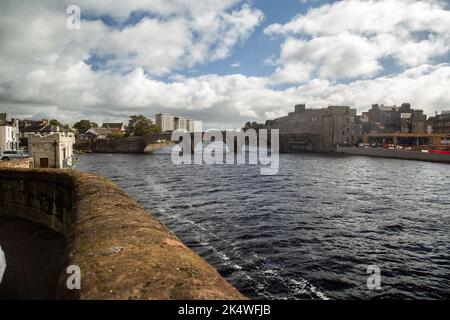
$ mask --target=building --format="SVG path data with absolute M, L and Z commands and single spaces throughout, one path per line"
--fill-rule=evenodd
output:
M 162 132 L 169 132 L 174 131 L 174 116 L 170 114 L 166 113 L 160 113 L 155 115 L 155 122 L 157 126 L 161 129 Z
M 175 130 L 182 129 L 189 131 L 189 119 L 188 119 L 181 117 L 174 117 L 174 128 Z
M 34 122 L 27 123 L 27 125 L 26 126 L 21 128 L 20 131 L 20 146 L 26 148 L 28 147 L 28 136 L 33 135 L 46 135 L 59 132 L 63 132 L 59 126 L 55 126 L 48 124 L 47 123 L 43 121 L 40 125 L 39 122 L 33 123 Z
M 448 149 L 450 145 L 450 133 L 405 133 L 398 132 L 394 133 L 373 133 L 365 134 L 363 138 L 364 143 L 371 146 L 395 149 L 409 149 L 413 150 L 434 149 Z
M 7 113 L 0 113 L 0 152 L 12 150 L 18 150 L 20 146 L 20 140 L 19 121 L 14 119 L 10 121 L 7 120 Z
M 167 113 L 160 113 L 155 115 L 155 119 L 156 125 L 160 128 L 162 132 L 171 132 L 178 129 L 183 129 L 189 132 L 202 132 L 202 121 L 194 120 L 172 115 Z
M 398 132 L 403 133 L 423 133 L 427 131 L 426 123 L 427 117 L 422 111 L 424 110 L 412 109 L 410 103 L 403 103 L 400 107 L 396 106 L 387 106 L 375 104 L 372 107 L 369 111 L 363 113 L 363 116 L 368 118 L 369 127 L 370 132 L 387 133 L 394 133 Z
M 48 119 L 35 120 L 25 119 L 23 120 L 19 120 L 19 128 L 22 129 L 29 126 L 41 126 L 50 124 Z
M 125 127 L 124 123 L 103 123 L 101 127 L 109 130 L 112 132 L 123 133 L 125 132 Z
M 329 106 L 326 110 L 326 114 L 322 116 L 321 133 L 324 147 L 327 149 L 333 148 L 338 145 L 351 146 L 355 145 L 362 140 L 362 125 L 359 120 L 356 109 L 352 109 L 348 106 Z
M 363 112 L 363 116 L 364 116 L 368 119 L 368 123 L 372 124 L 371 129 L 378 132 L 395 132 L 399 130 L 400 126 L 400 115 L 398 112 L 399 107 L 395 106 L 387 106 L 375 104 L 366 112 Z
M 199 132 L 203 132 L 203 128 L 202 121 L 194 120 L 193 121 L 193 130 L 191 132 L 195 133 Z
M 85 132 L 79 136 L 79 140 L 82 141 L 87 141 L 104 140 L 106 139 L 117 131 L 112 131 L 109 129 L 101 127 L 102 128 L 93 128 L 89 129 Z
M 27 126 L 20 129 L 20 138 L 23 139 L 27 139 L 29 135 L 43 135 L 50 134 L 56 132 L 61 132 L 61 128 L 59 126 L 55 126 L 47 124 L 34 124 L 30 125 L 27 125 Z
M 33 158 L 35 167 L 40 168 L 67 168 L 73 166 L 73 145 L 75 142 L 75 137 L 73 133 L 69 132 L 54 132 L 54 133 L 42 135 L 36 134 L 32 134 L 28 136 L 28 154 Z
M 434 117 L 430 117 L 427 121 L 427 129 L 429 133 L 442 134 L 450 134 L 450 111 L 442 111 L 440 115 L 436 114 Z
M 295 111 L 290 113 L 286 116 L 271 120 L 266 121 L 266 127 L 269 129 L 279 129 L 280 134 L 312 135 L 319 136 L 322 150 L 333 150 L 336 145 L 352 145 L 356 144 L 362 140 L 362 134 L 363 128 L 361 118 L 356 116 L 356 109 L 352 109 L 347 106 L 330 106 L 326 108 L 314 109 L 309 109 L 303 104 L 295 105 Z
M 300 104 L 295 106 L 295 111 L 290 113 L 286 116 L 282 117 L 272 120 L 266 121 L 266 127 L 280 130 L 280 134 L 301 134 L 305 133 L 316 134 L 322 134 L 322 118 L 327 112 L 325 108 L 319 109 L 307 109 L 305 104 Z
M 192 119 L 187 119 L 187 128 L 189 129 L 186 129 L 190 132 L 194 132 L 194 120 Z

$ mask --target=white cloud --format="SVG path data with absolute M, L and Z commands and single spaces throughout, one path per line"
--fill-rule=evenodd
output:
M 309 81 L 313 68 L 310 64 L 299 62 L 289 63 L 289 62 L 278 67 L 272 75 L 271 79 L 274 84 L 287 83 L 300 83 Z
M 356 107 L 361 111 L 367 110 L 372 103 L 397 104 L 404 102 L 411 102 L 415 108 L 423 109 L 426 113 L 431 114 L 435 111 L 444 109 L 450 107 L 450 93 L 445 88 L 450 85 L 450 64 L 435 65 L 437 66 L 425 65 L 409 69 L 398 75 L 382 77 L 374 79 L 361 80 L 346 84 L 331 83 L 325 80 L 317 80 L 312 82 L 307 85 L 296 88 L 295 91 L 298 95 L 313 98 L 309 100 L 311 104 L 324 106 L 328 104 L 339 104 L 350 105 Z
M 326 35 L 334 35 L 349 31 L 358 34 L 372 35 L 377 34 L 395 33 L 399 30 L 409 32 L 428 30 L 438 33 L 448 33 L 450 26 L 450 13 L 445 7 L 445 2 L 439 1 L 395 0 L 345 0 L 322 6 L 311 10 L 304 15 L 300 14 L 286 24 L 272 24 L 266 28 L 266 33 L 298 34 L 303 33 L 317 36 Z
M 265 29 L 265 33 L 271 35 L 279 34 L 288 37 L 282 46 L 279 62 L 281 69 L 286 69 L 286 65 L 308 64 L 314 68 L 312 76 L 330 79 L 355 78 L 362 76 L 371 76 L 382 69 L 382 58 L 392 57 L 402 68 L 418 66 L 425 63 L 430 63 L 435 58 L 450 53 L 450 12 L 442 1 L 389 0 L 371 1 L 356 0 L 340 1 L 313 9 L 304 14 L 300 14 L 286 24 L 272 24 Z M 284 82 L 291 82 L 288 76 Z M 284 81 L 279 76 L 279 81 Z
M 138 68 L 124 76 L 116 73 L 104 72 L 94 72 L 83 62 L 61 72 L 36 71 L 23 81 L 7 89 L 3 88 L 0 105 L 3 110 L 12 114 L 43 114 L 49 117 L 56 117 L 68 122 L 87 117 L 101 122 L 111 119 L 126 119 L 130 114 L 141 113 L 152 116 L 157 112 L 165 111 L 194 117 L 205 121 L 206 126 L 221 123 L 221 128 L 238 127 L 247 120 L 264 121 L 269 118 L 286 114 L 298 103 L 306 103 L 312 107 L 322 107 L 332 104 L 344 104 L 356 107 L 361 111 L 366 110 L 372 103 L 399 104 L 403 102 L 411 102 L 414 107 L 422 108 L 429 114 L 450 106 L 450 65 L 444 64 L 435 66 L 425 65 L 407 70 L 402 74 L 386 77 L 356 81 L 348 84 L 343 84 L 317 79 L 300 86 L 279 90 L 272 88 L 270 78 L 246 77 L 238 74 L 225 76 L 207 75 L 190 78 L 180 77 L 170 83 L 157 80 L 145 74 L 143 68 Z M 29 102 L 22 104 L 24 100 Z
M 203 120 L 206 125 L 225 128 L 239 127 L 246 121 L 260 121 L 286 114 L 298 103 L 305 103 L 313 107 L 323 107 L 329 104 L 347 104 L 365 111 L 372 103 L 399 104 L 407 101 L 429 113 L 450 107 L 450 64 L 433 65 L 432 57 L 443 54 L 447 45 L 445 24 L 447 12 L 440 3 L 424 4 L 425 13 L 418 13 L 412 9 L 396 12 L 395 19 L 403 19 L 392 28 L 378 6 L 378 2 L 372 1 L 365 5 L 360 1 L 323 6 L 300 17 L 300 27 L 289 26 L 269 27 L 272 33 L 277 32 L 285 36 L 279 56 L 271 56 L 267 62 L 275 65 L 274 73 L 265 77 L 254 77 L 237 74 L 220 76 L 211 74 L 197 76 L 195 66 L 229 56 L 238 43 L 246 39 L 263 18 L 262 13 L 238 1 L 143 1 L 131 0 L 110 6 L 104 5 L 112 2 L 94 2 L 80 1 L 81 8 L 99 15 L 108 14 L 119 21 L 124 22 L 132 11 L 144 8 L 153 14 L 136 24 L 113 28 L 99 21 L 83 21 L 81 31 L 70 31 L 65 28 L 65 7 L 51 0 L 40 2 L 1 1 L 0 10 L 0 109 L 16 116 L 44 116 L 71 123 L 84 117 L 98 121 L 126 120 L 130 114 L 141 113 L 151 116 L 158 112 L 170 112 Z M 371 8 L 376 14 L 358 30 L 348 19 L 362 20 L 357 17 L 345 16 L 350 5 Z M 374 78 L 381 67 L 380 59 L 389 56 L 403 62 L 405 71 L 399 74 Z M 107 57 L 105 68 L 95 69 L 86 62 L 93 53 Z M 177 74 L 177 69 L 192 70 L 191 76 Z M 342 78 L 361 79 L 343 84 L 335 81 Z M 440 24 L 427 23 L 427 12 Z M 415 8 L 415 2 L 399 1 L 405 6 Z M 290 88 L 277 87 L 281 83 L 294 83 Z M 168 75 L 166 82 L 156 78 L 163 74 Z M 329 16 L 324 21 L 319 13 Z M 433 29 L 432 35 L 422 33 Z M 382 19 L 373 26 L 374 19 Z M 394 18 L 386 8 L 388 17 Z M 336 25 L 328 27 L 326 21 Z
M 262 12 L 235 0 L 217 2 L 212 0 L 200 1 L 173 0 L 169 1 L 141 0 L 134 0 L 112 4 L 112 1 L 79 1 L 82 17 L 112 15 L 112 19 L 123 22 L 134 12 L 146 12 L 151 15 L 143 18 L 139 23 L 124 25 L 118 28 L 105 25 L 101 20 L 82 20 L 81 30 L 67 30 L 66 25 L 67 16 L 64 4 L 49 0 L 41 2 L 4 0 L 1 5 L 0 18 L 0 37 L 2 44 L 0 51 L 0 61 L 8 61 L 0 66 L 0 74 L 5 77 L 22 75 L 33 68 L 39 67 L 56 68 L 87 59 L 94 54 L 94 58 L 103 62 L 108 69 L 128 71 L 141 66 L 151 75 L 166 75 L 177 69 L 187 68 L 228 57 L 236 44 L 246 39 L 263 19 Z
M 369 76 L 382 69 L 377 60 L 379 53 L 376 48 L 365 38 L 347 33 L 342 34 L 315 38 L 311 40 L 299 40 L 292 38 L 288 38 L 283 44 L 281 49 L 280 60 L 282 66 L 278 68 L 273 77 L 276 81 L 283 82 L 300 82 L 308 80 L 312 76 L 317 76 L 321 78 L 355 78 L 361 76 Z

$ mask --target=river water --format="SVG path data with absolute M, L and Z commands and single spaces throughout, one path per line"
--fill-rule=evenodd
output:
M 311 154 L 281 154 L 279 175 L 261 176 L 257 165 L 174 165 L 167 153 L 148 155 L 117 154 L 96 154 L 79 156 L 76 169 L 101 174 L 114 181 L 152 213 L 185 243 L 211 264 L 246 296 L 256 299 L 435 299 L 450 298 L 450 165 L 444 164 L 351 156 L 338 156 Z M 380 271 L 380 289 L 368 285 L 368 266 L 377 266 Z

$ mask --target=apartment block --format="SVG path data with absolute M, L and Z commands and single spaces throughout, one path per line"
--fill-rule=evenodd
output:
M 172 115 L 167 113 L 160 113 L 155 115 L 155 119 L 156 125 L 160 128 L 162 132 L 170 132 L 178 129 L 182 129 L 186 130 L 190 132 L 202 132 L 202 122 L 200 121 Z

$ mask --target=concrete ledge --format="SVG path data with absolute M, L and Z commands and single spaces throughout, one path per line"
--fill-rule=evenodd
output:
M 410 160 L 414 160 L 435 162 L 450 163 L 450 155 L 439 154 L 431 153 L 426 153 L 417 151 L 401 150 L 394 149 L 374 148 L 341 147 L 337 146 L 337 152 L 349 154 L 376 157 L 392 158 Z
M 70 170 L 0 169 L 0 217 L 15 217 L 40 223 L 50 227 L 64 235 L 67 241 L 64 266 L 77 265 L 81 270 L 81 290 L 68 290 L 66 284 L 69 275 L 63 270 L 59 278 L 57 298 L 64 299 L 246 299 L 198 255 L 181 243 L 179 239 L 124 192 L 107 179 L 99 176 Z

